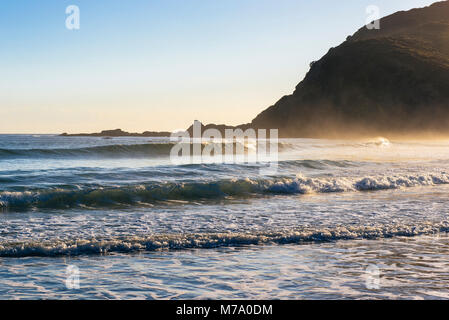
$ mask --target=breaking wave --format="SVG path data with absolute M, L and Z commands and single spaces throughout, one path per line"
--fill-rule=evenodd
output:
M 35 158 L 120 158 L 130 158 L 153 157 L 168 157 L 172 149 L 176 144 L 175 142 L 165 142 L 167 143 L 127 144 L 108 145 L 78 148 L 57 148 L 53 149 L 49 148 L 37 149 L 0 149 L 0 159 Z M 217 144 L 224 149 L 224 147 L 231 143 L 225 143 L 203 142 L 201 148 L 204 149 L 206 145 Z M 249 145 L 243 145 L 243 150 L 245 152 L 249 152 L 251 148 Z M 233 142 L 234 150 L 236 150 L 237 145 L 242 146 L 239 142 Z M 192 148 L 192 143 L 189 147 Z
M 38 208 L 43 209 L 62 209 L 79 207 L 86 208 L 103 208 L 121 206 L 143 206 L 161 201 L 174 200 L 183 200 L 192 201 L 197 200 L 218 199 L 230 197 L 251 197 L 259 195 L 325 193 L 370 191 L 449 184 L 449 172 L 409 175 L 376 176 L 359 178 L 340 177 L 336 178 L 312 178 L 298 175 L 294 178 L 248 179 L 233 179 L 227 180 L 177 183 L 175 182 L 153 183 L 112 187 L 73 186 L 69 188 L 40 189 L 21 191 L 0 191 L 0 208 L 4 210 L 26 210 Z
M 68 159 L 77 158 L 121 158 L 158 157 L 168 157 L 176 142 L 155 142 L 153 143 L 119 144 L 96 146 L 91 146 L 76 148 L 46 148 L 24 149 L 10 149 L 0 148 L 0 160 L 5 159 L 16 159 L 24 158 L 29 159 L 38 158 L 64 158 Z M 258 151 L 256 147 L 257 143 L 253 141 L 237 142 L 227 142 L 202 142 L 202 148 L 212 144 L 221 146 L 223 153 L 226 145 L 234 144 L 234 153 L 242 151 L 237 151 L 237 146 L 242 147 L 245 154 Z M 363 143 L 339 144 L 335 144 L 334 147 L 348 146 L 355 147 L 368 147 L 373 146 L 382 147 L 389 146 L 390 142 L 384 138 L 376 138 L 376 139 Z M 278 142 L 278 152 L 303 151 L 304 145 L 300 143 Z
M 170 151 L 174 144 L 174 143 L 154 143 L 150 144 L 117 145 L 100 146 L 80 148 L 69 148 L 47 149 L 0 149 L 0 159 L 29 158 L 62 158 L 105 157 L 125 157 L 130 156 L 135 157 L 158 156 L 162 156 L 169 155 Z
M 337 149 L 343 147 L 358 148 L 356 149 L 363 148 L 363 149 L 370 148 L 384 148 L 392 146 L 392 144 L 387 138 L 381 137 L 378 137 L 364 141 L 335 141 L 332 145 L 324 144 L 320 141 L 316 141 L 316 143 L 310 143 L 306 144 L 299 142 L 279 142 L 278 147 L 279 151 L 283 152 L 294 151 L 302 151 L 306 148 L 310 147 L 317 148 L 325 148 L 327 149 L 332 148 Z
M 225 247 L 235 247 L 251 245 L 284 244 L 297 244 L 315 242 L 326 242 L 342 240 L 389 238 L 401 236 L 408 237 L 429 234 L 437 234 L 449 231 L 449 224 L 445 222 L 434 224 L 424 224 L 416 226 L 391 225 L 385 226 L 346 226 L 342 226 L 327 228 L 314 228 L 277 232 L 241 233 L 211 233 L 183 234 L 160 234 L 148 236 L 132 236 L 107 239 L 80 239 L 68 240 L 60 239 L 44 241 L 14 242 L 0 244 L 0 257 L 17 257 L 38 256 L 42 257 L 91 255 L 117 253 L 129 253 L 146 251 L 195 249 L 201 249 Z

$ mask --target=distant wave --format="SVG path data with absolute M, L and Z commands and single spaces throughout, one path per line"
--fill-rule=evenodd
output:
M 0 149 L 0 159 L 33 158 L 130 158 L 153 157 L 168 157 L 176 142 L 167 142 L 165 143 L 158 143 L 124 144 L 98 146 L 78 148 L 57 148 L 53 149 L 49 148 L 33 149 Z M 220 143 L 206 142 L 201 145 L 203 149 L 206 145 L 219 144 L 223 149 L 229 143 Z M 250 145 L 242 146 L 244 151 L 251 150 Z M 236 146 L 241 144 L 237 142 L 233 142 L 234 150 L 236 150 Z
M 154 143 L 152 144 L 113 145 L 78 148 L 39 149 L 0 149 L 0 159 L 31 158 L 72 158 L 95 157 L 103 157 L 107 158 L 112 157 L 135 157 L 158 156 L 165 156 L 169 155 L 170 151 L 174 144 L 175 143 Z
M 161 143 L 118 144 L 113 145 L 93 146 L 77 148 L 45 148 L 23 149 L 10 149 L 0 148 L 0 160 L 4 159 L 31 158 L 122 158 L 126 157 L 130 158 L 149 157 L 168 157 L 175 143 L 173 142 L 163 142 Z M 383 138 L 379 138 L 363 143 L 339 144 L 335 144 L 334 147 L 348 146 L 357 147 L 384 146 L 389 146 L 390 142 Z M 278 152 L 302 151 L 303 145 L 289 142 L 278 142 Z M 247 142 L 243 147 L 246 153 L 256 152 L 256 143 L 251 143 Z M 224 153 L 224 147 L 232 142 L 207 142 L 202 144 L 202 148 L 207 145 L 214 144 L 220 144 Z M 234 142 L 234 151 L 237 145 L 243 145 L 239 142 Z
M 38 208 L 45 209 L 62 209 L 79 207 L 88 208 L 103 208 L 121 206 L 143 206 L 161 201 L 172 200 L 184 200 L 188 201 L 214 199 L 230 197 L 251 197 L 259 195 L 280 194 L 297 194 L 371 191 L 423 186 L 432 186 L 444 184 L 449 184 L 449 174 L 444 172 L 409 175 L 378 176 L 358 178 L 310 178 L 299 175 L 295 178 L 249 179 L 237 179 L 213 181 L 176 183 L 172 182 L 143 184 L 104 188 L 95 188 L 87 186 L 68 189 L 64 188 L 33 190 L 17 192 L 6 191 L 0 192 L 0 208 L 4 210 L 26 210 Z
M 309 142 L 306 146 L 300 142 L 278 142 L 278 150 L 281 152 L 300 151 L 304 148 L 327 148 L 339 148 L 343 147 L 358 148 L 384 148 L 389 147 L 393 144 L 389 140 L 383 137 L 379 137 L 364 141 L 348 141 L 342 142 L 337 141 L 332 144 L 327 143 L 323 144 L 318 141 L 314 144 Z
M 159 234 L 147 236 L 131 236 L 106 239 L 85 239 L 36 241 L 3 243 L 0 244 L 0 257 L 53 256 L 67 256 L 90 255 L 114 253 L 130 253 L 144 251 L 193 249 L 200 249 L 226 247 L 235 247 L 249 245 L 280 244 L 297 244 L 315 242 L 325 242 L 341 240 L 389 238 L 400 236 L 405 236 L 409 237 L 421 235 L 449 232 L 449 225 L 445 222 L 435 224 L 427 223 L 415 226 L 391 225 L 365 227 L 367 226 L 339 226 L 328 228 L 310 228 L 278 232 L 240 233 L 208 233 L 186 234 Z
M 383 147 L 389 147 L 391 144 L 391 142 L 387 139 L 383 137 L 378 137 L 373 140 L 366 142 L 367 145 L 373 145 Z

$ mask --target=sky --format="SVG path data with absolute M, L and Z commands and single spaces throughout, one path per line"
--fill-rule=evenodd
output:
M 337 46 L 367 22 L 366 6 L 375 5 L 379 7 L 381 16 L 431 4 L 433 0 L 212 0 L 0 0 L 0 133 L 61 133 L 96 132 L 106 129 L 121 129 L 134 132 L 150 131 L 169 131 L 188 128 L 196 118 L 202 122 L 235 125 L 250 122 L 257 114 L 272 105 L 284 95 L 290 94 L 307 73 L 311 61 L 319 60 L 332 47 Z M 78 6 L 80 13 L 80 30 L 66 29 L 66 8 L 70 5 Z

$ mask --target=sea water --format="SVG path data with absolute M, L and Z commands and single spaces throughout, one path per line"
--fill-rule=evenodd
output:
M 53 135 L 0 135 L 0 298 L 138 299 L 225 298 L 285 299 L 406 298 L 449 298 L 449 239 L 448 235 L 449 141 L 389 141 L 384 138 L 350 141 L 303 139 L 281 139 L 277 171 L 264 174 L 263 163 L 198 163 L 174 165 L 169 156 L 173 143 L 167 138 L 143 138 L 61 137 Z M 77 279 L 71 287 L 69 279 Z

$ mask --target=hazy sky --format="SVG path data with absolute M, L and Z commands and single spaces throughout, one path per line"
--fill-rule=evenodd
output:
M 311 61 L 320 59 L 332 46 L 336 46 L 365 23 L 367 15 L 365 11 L 368 5 L 378 5 L 382 16 L 398 11 L 432 4 L 433 0 L 247 0 L 33 0 L 6 1 L 0 2 L 0 133 L 36 133 L 93 132 L 105 129 L 121 128 L 128 131 L 185 129 L 196 119 L 206 122 L 236 124 L 249 122 L 261 111 L 273 104 L 284 95 L 291 93 L 308 70 Z M 74 4 L 80 8 L 80 30 L 67 30 L 65 23 L 67 6 Z

